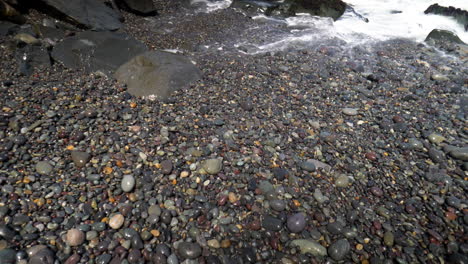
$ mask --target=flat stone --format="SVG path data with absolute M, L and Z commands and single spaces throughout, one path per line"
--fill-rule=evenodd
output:
M 29 34 L 25 33 L 20 33 L 16 35 L 15 34 L 14 39 L 17 40 L 24 42 L 24 43 L 32 45 L 40 43 L 40 41 L 36 38 Z
M 454 149 L 450 151 L 450 156 L 451 156 L 456 159 L 463 161 L 468 161 L 468 147 L 465 147 L 461 148 L 454 148 Z
M 447 139 L 441 135 L 436 133 L 433 133 L 428 136 L 428 140 L 432 143 L 437 144 L 439 144 L 445 141 Z
M 131 192 L 135 186 L 135 178 L 131 175 L 124 175 L 124 176 L 121 182 L 121 187 L 124 192 Z
M 354 108 L 343 108 L 342 111 L 343 114 L 350 116 L 354 116 L 358 114 L 358 109 Z
M 291 246 L 295 247 L 299 247 L 301 253 L 304 254 L 310 254 L 317 257 L 319 256 L 322 257 L 327 256 L 327 249 L 318 243 L 312 240 L 304 239 L 296 239 L 298 240 L 294 240 L 291 242 Z
M 48 248 L 45 248 L 39 251 L 35 254 L 30 257 L 28 264 L 54 264 L 55 262 L 55 255 L 53 251 Z
M 384 243 L 385 245 L 390 247 L 393 246 L 394 242 L 394 236 L 392 232 L 388 231 L 384 233 Z
M 37 163 L 35 169 L 36 167 L 36 171 L 40 174 L 47 175 L 51 173 L 53 169 L 52 165 L 49 162 L 45 161 L 41 161 Z
M 208 159 L 203 162 L 202 167 L 208 174 L 214 175 L 219 173 L 222 169 L 222 160 L 220 159 Z
M 169 160 L 165 160 L 161 162 L 161 169 L 163 174 L 168 175 L 172 172 L 173 166 L 172 162 Z
M 348 186 L 350 182 L 349 179 L 349 177 L 345 175 L 342 175 L 338 177 L 335 181 L 335 185 L 336 187 L 340 187 L 343 188 Z
M 76 167 L 80 168 L 85 166 L 90 159 L 90 157 L 91 157 L 89 153 L 80 151 L 72 151 L 71 154 L 72 161 L 73 161 Z
M 302 161 L 300 165 L 301 169 L 302 169 L 309 172 L 314 172 L 316 169 L 316 167 L 314 163 L 310 161 L 304 161 L 303 163 Z
M 328 249 L 328 253 L 330 257 L 336 261 L 339 261 L 345 258 L 348 253 L 349 253 L 351 248 L 350 244 L 347 239 L 341 239 L 336 241 L 332 244 L 330 246 Z
M 0 250 L 0 258 L 1 262 L 0 263 L 11 264 L 12 264 L 16 263 L 16 251 L 12 249 L 7 249 L 9 248 Z
M 262 226 L 267 230 L 272 231 L 278 231 L 282 229 L 283 224 L 281 220 L 272 216 L 266 216 L 262 222 Z
M 199 244 L 197 243 L 186 242 L 182 242 L 178 245 L 178 249 L 177 250 L 181 257 L 185 258 L 186 259 L 195 259 L 199 257 L 201 255 L 202 251 L 202 250 Z
M 279 212 L 285 210 L 286 206 L 286 202 L 282 200 L 276 199 L 270 201 L 270 207 L 274 210 Z

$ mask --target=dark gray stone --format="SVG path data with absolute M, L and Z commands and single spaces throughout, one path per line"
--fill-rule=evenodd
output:
M 330 257 L 337 261 L 344 259 L 349 252 L 351 248 L 350 243 L 345 239 L 341 239 L 330 245 L 330 247 L 328 249 L 328 253 Z
M 464 26 L 465 30 L 468 30 L 468 11 L 458 8 L 451 6 L 447 7 L 443 6 L 441 6 L 436 3 L 428 7 L 424 12 L 426 14 L 433 14 L 447 16 L 455 18 L 456 21 Z
M 42 250 L 41 250 L 32 256 L 31 257 L 28 263 L 29 264 L 53 264 L 55 261 L 55 256 L 54 252 L 47 248 L 46 248 Z
M 272 216 L 266 216 L 263 221 L 262 224 L 263 228 L 270 231 L 278 231 L 282 229 L 283 224 L 281 220 Z
M 202 250 L 199 244 L 195 243 L 187 242 L 181 242 L 178 247 L 178 252 L 180 256 L 186 259 L 195 259 L 199 257 L 201 255 L 202 251 Z
M 465 44 L 464 43 L 457 35 L 452 32 L 447 30 L 435 29 L 428 34 L 428 35 L 425 40 L 425 42 L 430 42 L 432 41 L 436 43 L 445 42 L 461 44 Z
M 160 51 L 150 51 L 135 57 L 117 69 L 115 76 L 118 81 L 127 84 L 128 92 L 135 96 L 154 96 L 155 98 L 166 99 L 174 91 L 186 88 L 191 84 L 201 78 L 201 72 L 189 59 L 184 56 Z
M 152 0 L 119 0 L 118 3 L 119 6 L 123 6 L 126 9 L 134 13 L 144 15 L 152 15 L 156 14 L 156 9 Z
M 294 233 L 299 233 L 303 231 L 306 225 L 306 219 L 304 214 L 302 213 L 297 213 L 295 214 L 290 216 L 287 220 L 287 226 L 290 231 Z
M 83 68 L 88 71 L 102 71 L 107 74 L 112 73 L 120 66 L 135 56 L 148 50 L 145 45 L 129 36 L 122 33 L 85 31 L 71 37 L 67 38 L 55 46 L 52 52 L 53 59 L 62 62 L 67 68 Z
M 61 0 L 40 0 L 38 4 L 38 9 L 43 12 L 59 18 L 60 19 L 85 28 L 99 31 L 110 30 L 118 30 L 122 25 L 119 19 L 119 14 L 109 7 L 106 6 L 103 1 L 87 0 L 75 0 L 71 1 Z
M 0 250 L 0 263 L 3 264 L 12 264 L 16 263 L 16 251 L 12 249 L 2 249 L 4 250 Z

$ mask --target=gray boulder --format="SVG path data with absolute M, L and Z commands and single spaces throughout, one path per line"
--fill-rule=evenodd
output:
M 142 15 L 151 15 L 156 14 L 156 9 L 152 0 L 120 0 L 116 2 L 118 3 L 118 5 L 134 13 Z
M 434 42 L 437 44 L 443 42 L 447 43 L 451 43 L 464 44 L 464 43 L 457 35 L 452 32 L 447 30 L 435 29 L 428 34 L 428 35 L 425 40 L 425 42 Z
M 187 88 L 193 83 L 201 78 L 201 72 L 187 57 L 180 55 L 159 51 L 151 51 L 135 57 L 120 67 L 115 73 L 115 77 L 118 81 L 126 84 L 128 88 L 128 92 L 135 96 L 153 96 L 159 99 L 165 99 L 171 95 L 174 91 Z
M 100 32 L 86 31 L 65 39 L 54 47 L 51 54 L 53 59 L 62 63 L 69 68 L 83 68 L 88 71 L 101 71 L 107 74 L 111 74 L 121 65 L 137 55 L 146 52 L 147 48 L 144 44 L 125 34 L 112 32 Z
M 468 11 L 458 8 L 451 6 L 447 7 L 438 5 L 439 4 L 434 4 L 430 6 L 423 12 L 426 14 L 433 14 L 446 16 L 453 17 L 456 21 L 464 26 L 465 31 L 468 31 Z
M 119 14 L 111 8 L 106 6 L 103 1 L 93 0 L 74 0 L 70 1 L 64 0 L 37 0 L 35 7 L 41 11 L 52 16 L 83 28 L 99 31 L 112 30 L 118 30 L 122 25 L 119 19 Z

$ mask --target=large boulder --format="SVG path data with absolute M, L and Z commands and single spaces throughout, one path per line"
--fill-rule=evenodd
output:
M 308 13 L 312 15 L 326 17 L 330 17 L 336 20 L 343 15 L 346 9 L 346 5 L 343 1 L 339 0 L 291 0 L 298 5 L 296 12 L 303 13 Z
M 83 68 L 88 71 L 101 71 L 107 74 L 111 74 L 121 65 L 137 55 L 147 51 L 147 47 L 142 43 L 123 33 L 86 31 L 65 39 L 54 47 L 52 51 L 52 58 L 63 63 L 67 68 Z
M 464 44 L 464 43 L 457 35 L 452 32 L 447 30 L 435 29 L 428 34 L 428 35 L 425 40 L 425 42 L 433 42 L 437 44 L 444 43 L 449 43 Z
M 120 6 L 134 13 L 144 15 L 151 15 L 156 14 L 156 9 L 152 0 L 118 0 L 117 2 L 119 6 Z
M 118 81 L 126 84 L 129 93 L 135 96 L 153 96 L 159 99 L 167 99 L 174 91 L 188 88 L 193 83 L 201 78 L 201 72 L 186 56 L 159 51 L 150 51 L 135 57 L 120 67 L 115 73 L 115 77 Z
M 468 31 L 468 11 L 458 8 L 456 8 L 452 6 L 447 7 L 441 6 L 437 4 L 434 4 L 430 6 L 423 12 L 426 14 L 431 14 L 442 15 L 451 17 L 455 18 L 458 22 L 459 23 L 463 25 L 465 29 L 465 31 Z
M 115 30 L 120 29 L 122 25 L 119 19 L 120 17 L 118 13 L 111 8 L 105 5 L 103 1 L 95 0 L 35 0 L 34 7 L 40 11 L 75 25 L 82 28 L 95 30 L 96 31 Z

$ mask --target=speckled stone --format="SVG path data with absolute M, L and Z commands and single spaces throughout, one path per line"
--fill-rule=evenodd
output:
M 71 229 L 67 232 L 66 239 L 67 239 L 67 243 L 71 246 L 78 246 L 82 244 L 85 240 L 85 236 L 84 232 L 78 229 Z
M 187 242 L 181 242 L 178 246 L 178 250 L 177 250 L 180 255 L 181 256 L 186 259 L 195 259 L 199 257 L 201 255 L 202 251 L 202 250 L 199 244 L 195 243 Z
M 208 159 L 203 162 L 202 167 L 208 174 L 210 174 L 214 175 L 219 173 L 222 169 L 222 160 L 220 159 Z
M 41 161 L 36 164 L 36 171 L 40 174 L 47 175 L 51 173 L 53 169 L 52 165 L 49 162 L 45 161 Z
M 296 239 L 298 240 L 294 240 L 291 242 L 291 246 L 295 247 L 299 247 L 300 250 L 302 254 L 310 254 L 314 256 L 322 256 L 322 257 L 327 255 L 327 249 L 318 243 L 312 240 L 304 239 Z
M 121 214 L 117 214 L 113 216 L 112 216 L 109 221 L 109 226 L 113 229 L 119 229 L 123 224 L 125 220 L 123 215 Z
M 122 180 L 121 183 L 121 187 L 124 192 L 131 192 L 133 189 L 135 185 L 135 178 L 131 175 L 125 175 Z
M 85 166 L 88 162 L 90 158 L 90 154 L 86 152 L 78 151 L 72 151 L 71 154 L 72 159 L 76 167 L 80 168 Z

